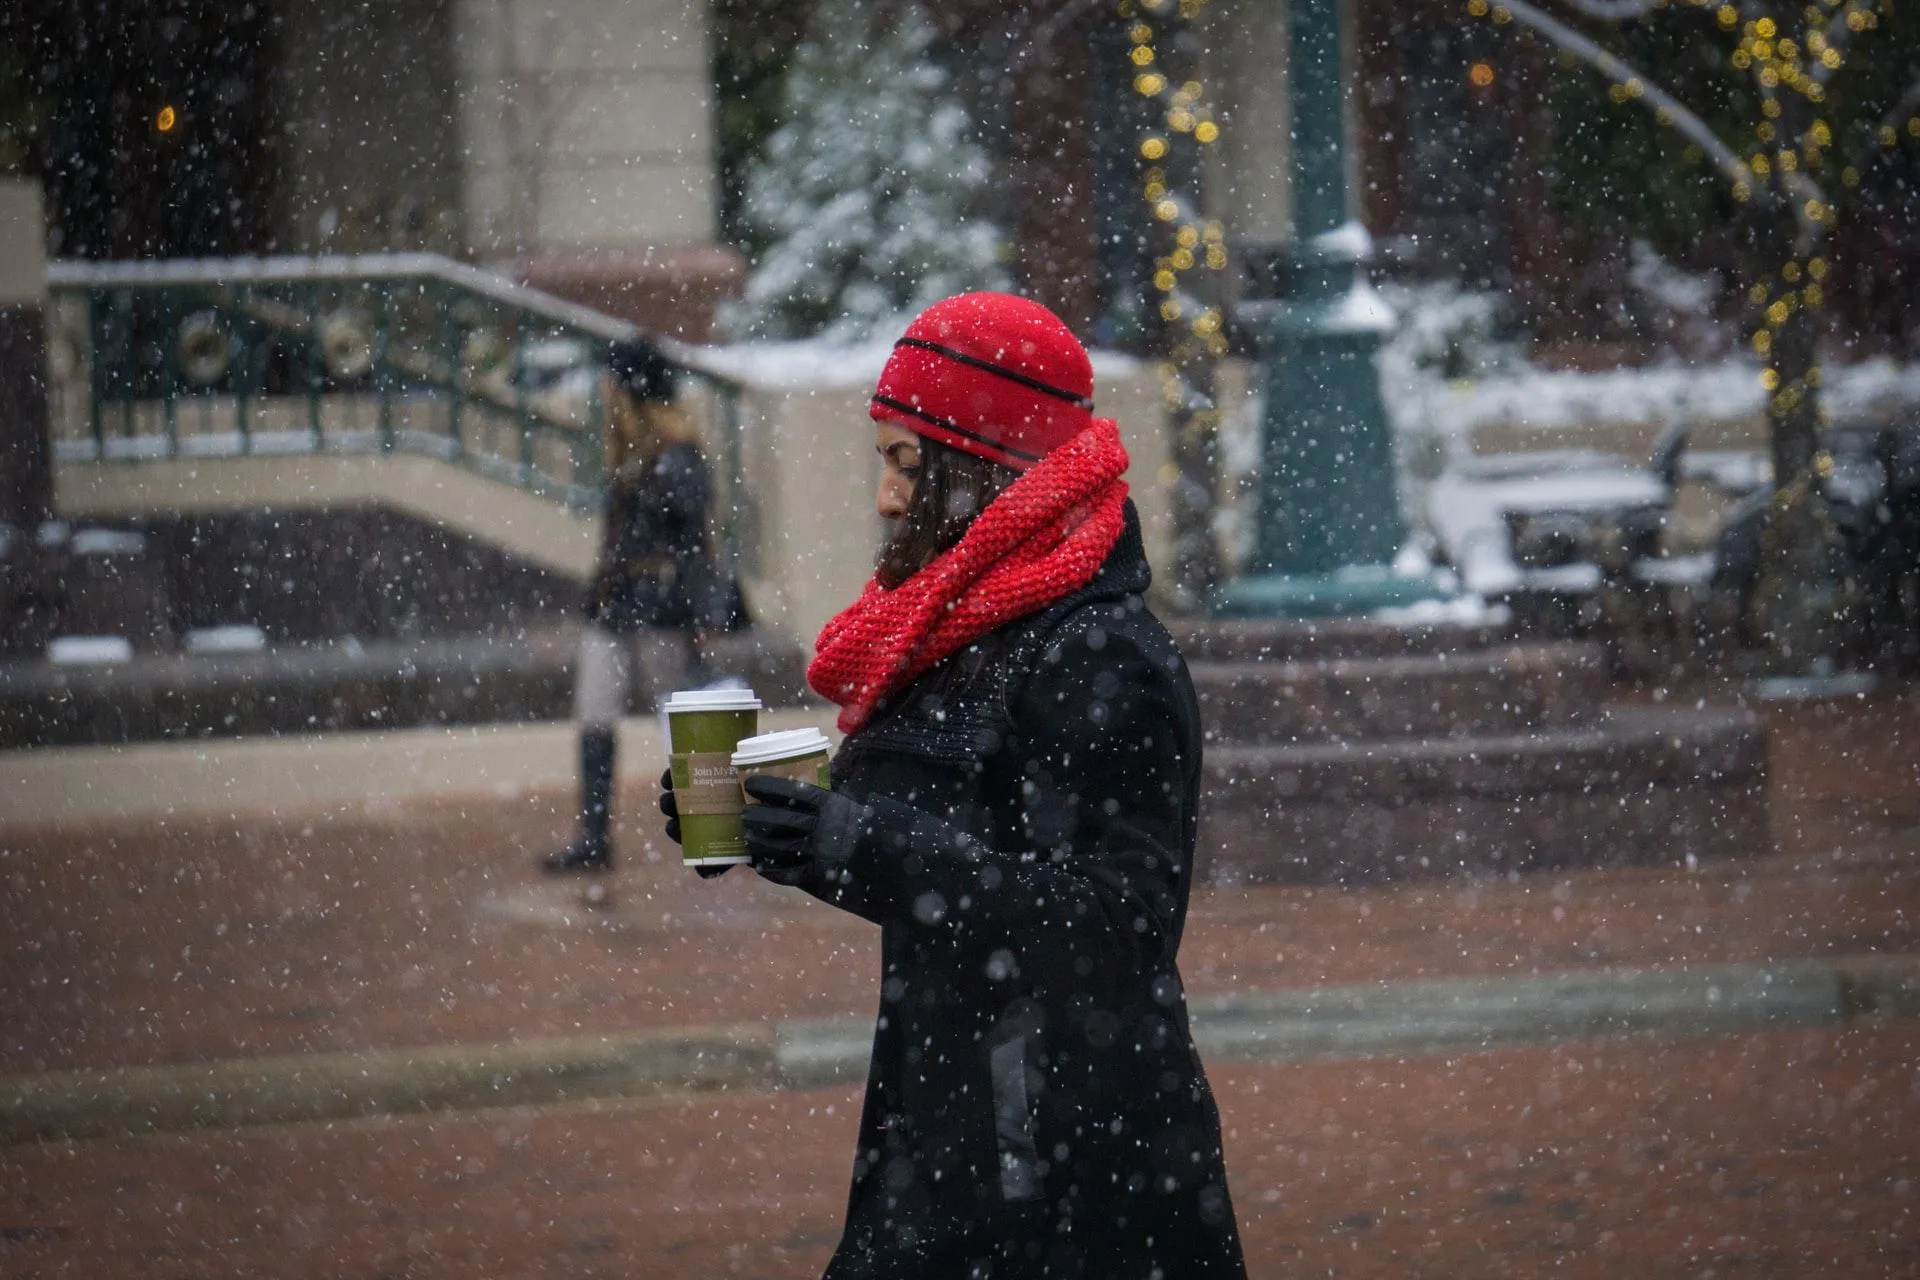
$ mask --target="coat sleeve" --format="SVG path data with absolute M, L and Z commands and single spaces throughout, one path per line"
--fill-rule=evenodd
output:
M 711 481 L 707 465 L 698 448 L 690 444 L 679 444 L 663 450 L 656 465 L 660 498 L 670 525 L 704 532 L 711 495 Z
M 676 530 L 673 553 L 688 612 L 697 630 L 717 632 L 728 629 L 730 580 L 722 573 L 708 535 L 707 521 L 712 495 L 711 473 L 698 448 L 688 444 L 671 447 L 662 454 L 660 465 L 661 488 L 670 526 Z
M 1199 743 L 1197 712 L 1183 664 L 1170 645 L 1156 653 L 1123 626 L 1111 630 L 1095 625 L 1074 628 L 1042 657 L 1014 703 L 1015 750 L 1023 779 L 1018 808 L 1030 849 L 997 850 L 935 815 L 887 797 L 872 797 L 844 838 L 828 841 L 806 889 L 868 918 L 959 943 L 971 940 L 988 952 L 1014 943 L 1016 950 L 1063 942 L 1077 966 L 1083 959 L 1134 966 L 1168 963 L 1178 945 L 1191 849 Z
M 632 503 L 631 487 L 618 472 L 611 472 L 607 478 L 601 506 L 601 537 L 586 598 L 586 616 L 591 622 L 600 620 L 620 579 L 619 549 L 625 525 L 630 518 Z

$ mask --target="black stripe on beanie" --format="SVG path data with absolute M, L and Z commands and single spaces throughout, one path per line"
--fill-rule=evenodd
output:
M 903 337 L 896 342 L 896 346 L 909 346 L 930 351 L 952 360 L 996 375 L 1042 393 L 1091 411 L 1095 402 L 1089 397 L 1056 387 L 1018 371 L 983 360 L 956 349 L 919 338 Z
M 1010 446 L 963 427 L 949 420 L 929 413 L 917 407 L 887 396 L 874 395 L 872 401 L 953 433 L 990 449 L 1031 463 L 1041 461 L 1040 456 Z

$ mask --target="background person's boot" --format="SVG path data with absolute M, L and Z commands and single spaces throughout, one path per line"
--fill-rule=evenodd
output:
M 615 732 L 609 728 L 589 728 L 582 731 L 580 741 L 581 808 L 578 834 L 566 848 L 543 859 L 541 865 L 545 871 L 557 873 L 608 868 L 611 858 L 608 837 L 615 765 Z

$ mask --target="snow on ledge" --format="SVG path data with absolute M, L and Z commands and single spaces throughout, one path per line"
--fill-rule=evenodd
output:
M 130 661 L 134 655 L 131 643 L 127 638 L 116 635 L 75 635 L 54 637 L 49 641 L 46 653 L 48 660 L 59 665 L 114 664 Z
M 1374 242 L 1365 227 L 1358 221 L 1350 220 L 1337 227 L 1311 238 L 1309 245 L 1317 253 L 1361 262 L 1371 260 Z
M 776 391 L 871 388 L 877 380 L 892 349 L 892 337 L 853 343 L 807 340 L 780 342 L 752 342 L 697 348 L 697 366 L 700 370 L 741 383 L 750 389 Z M 1090 354 L 1096 380 L 1124 380 L 1137 374 L 1143 362 L 1125 353 L 1095 348 Z
M 1379 293 L 1363 280 L 1356 279 L 1346 294 L 1330 307 L 1325 320 L 1326 328 L 1336 332 L 1365 332 L 1390 333 L 1396 328 L 1397 317 L 1392 307 Z
M 891 341 L 851 344 L 806 340 L 786 342 L 757 342 L 698 348 L 698 368 L 758 390 L 797 390 L 851 387 L 875 382 L 891 349 Z

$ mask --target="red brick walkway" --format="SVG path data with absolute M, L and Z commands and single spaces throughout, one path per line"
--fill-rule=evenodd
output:
M 413 806 L 377 820 L 261 816 L 258 821 L 0 834 L 0 1074 L 298 1052 L 507 1040 L 726 1021 L 870 1012 L 877 940 L 871 927 L 741 872 L 707 883 L 642 850 L 647 795 L 627 794 L 614 911 L 595 913 L 581 907 L 577 883 L 542 882 L 531 861 L 564 834 L 566 796 Z M 1820 706 L 1775 708 L 1773 811 L 1780 852 L 1740 863 L 1547 875 L 1515 881 L 1421 882 L 1352 891 L 1271 887 L 1197 893 L 1181 964 L 1194 992 L 1605 966 L 1772 960 L 1920 947 L 1920 694 L 1822 712 Z
M 1688 1278 L 1916 1277 L 1920 1264 L 1920 1024 L 1906 1022 L 1708 1039 L 1592 1041 L 1458 1057 L 1214 1069 L 1229 1135 L 1230 1175 L 1254 1276 Z M 816 1277 L 837 1235 L 858 1095 L 847 1090 L 455 1114 L 420 1118 L 0 1150 L 0 1272 L 9 1276 L 306 1277 Z
M 288 815 L 220 824 L 0 832 L 0 1074 L 324 1050 L 507 1040 L 729 1020 L 867 1012 L 873 999 L 874 938 L 866 927 L 738 873 L 710 885 L 641 858 L 630 820 L 614 910 L 593 915 L 531 872 L 531 858 L 563 833 L 564 795 L 412 807 L 354 822 Z M 1579 1042 L 1459 1057 L 1213 1069 L 1230 1124 L 1230 1168 L 1258 1275 L 1920 1276 L 1914 1203 L 1920 1136 L 1920 1025 L 1865 1025 L 1707 1039 Z M 0 1276 L 816 1275 L 842 1206 L 853 1091 L 512 1111 L 0 1149 Z M 1256 889 L 1198 895 L 1182 962 L 1195 992 L 1590 967 L 1920 950 L 1920 695 L 1771 708 L 1776 852 L 1751 862 L 1357 890 Z

